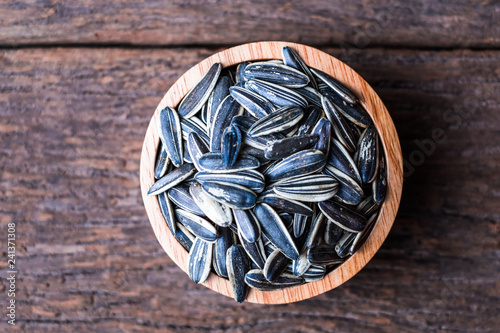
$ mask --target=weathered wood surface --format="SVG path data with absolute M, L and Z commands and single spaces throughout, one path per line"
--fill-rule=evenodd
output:
M 245 1 L 204 1 L 200 0 L 182 1 L 89 1 L 85 0 L 67 1 L 16 1 L 0 0 L 0 45 L 61 44 L 107 44 L 112 43 L 142 45 L 233 45 L 252 41 L 271 40 L 282 40 L 310 45 L 352 45 L 362 48 L 369 46 L 454 47 L 488 48 L 500 46 L 500 24 L 498 18 L 500 7 L 499 1 L 431 1 L 374 1 L 359 0 L 271 1 L 267 0 Z
M 324 49 L 350 65 L 371 84 L 387 106 L 399 132 L 405 159 L 417 161 L 415 140 L 430 139 L 433 129 L 443 129 L 446 138 L 405 181 L 402 203 L 398 217 L 388 238 L 374 258 L 361 272 L 341 287 L 309 300 L 288 305 L 268 306 L 249 304 L 238 305 L 231 299 L 194 284 L 165 254 L 156 240 L 144 211 L 139 188 L 139 158 L 146 127 L 156 106 L 166 90 L 183 72 L 215 51 L 201 48 L 157 50 L 87 49 L 50 48 L 41 49 L 3 50 L 0 54 L 0 224 L 4 236 L 7 222 L 16 222 L 18 231 L 18 332 L 128 332 L 133 331 L 174 332 L 280 332 L 382 331 L 405 332 L 495 332 L 500 326 L 499 198 L 500 178 L 499 172 L 500 84 L 498 66 L 500 55 L 498 51 L 422 51 L 373 49 L 347 54 L 338 49 Z M 6 280 L 0 279 L 2 314 L 5 310 Z M 3 244 L 0 277 L 5 275 L 6 250 Z M 6 330 L 6 318 L 2 316 L 0 330 Z

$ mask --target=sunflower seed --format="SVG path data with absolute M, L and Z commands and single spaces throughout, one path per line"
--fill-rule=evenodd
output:
M 351 232 L 345 231 L 343 235 L 337 243 L 335 247 L 335 253 L 336 253 L 338 257 L 343 258 L 347 257 L 349 255 L 349 251 L 352 244 L 357 235 L 357 233 L 353 233 Z
M 186 95 L 179 105 L 179 112 L 180 116 L 184 118 L 188 118 L 196 114 L 202 107 L 209 97 L 218 80 L 222 67 L 220 63 L 214 63 L 207 72 L 197 84 Z
M 357 205 L 356 209 L 358 213 L 365 216 L 365 217 L 370 215 L 378 209 L 380 205 L 374 202 L 373 201 L 372 196 L 369 196 Z
M 157 156 L 155 163 L 155 168 L 154 172 L 155 174 L 155 178 L 158 179 L 164 176 L 167 170 L 167 168 L 169 164 L 169 160 L 167 151 L 163 147 L 163 146 L 160 141 L 160 145 L 158 149 Z
M 293 261 L 293 274 L 296 276 L 302 276 L 307 272 L 311 265 L 309 261 L 307 256 L 308 252 L 308 248 L 304 245 L 297 260 Z
M 307 134 L 303 135 L 300 135 L 289 137 L 279 140 L 268 142 L 266 147 L 264 153 L 265 158 L 272 160 L 284 158 L 304 149 L 310 148 L 316 144 L 319 140 L 319 136 L 315 134 Z
M 299 254 L 297 249 L 287 229 L 278 214 L 268 205 L 264 203 L 256 205 L 254 212 L 261 224 L 262 229 L 267 235 L 270 240 L 284 255 L 293 260 L 297 258 Z
M 209 149 L 206 142 L 204 142 L 201 138 L 195 131 L 189 134 L 187 142 L 188 151 L 194 165 L 199 172 L 204 170 L 199 163 L 201 156 L 209 152 Z
M 312 209 L 305 204 L 295 200 L 287 199 L 283 198 L 272 192 L 269 192 L 259 198 L 258 197 L 258 201 L 266 203 L 275 208 L 289 213 L 296 214 L 301 214 L 305 216 L 312 216 L 313 212 Z
M 307 256 L 308 260 L 312 265 L 335 265 L 340 264 L 344 261 L 331 246 L 323 244 L 313 248 L 309 248 Z
M 179 223 L 175 223 L 176 226 L 175 237 L 177 240 L 183 247 L 187 252 L 190 252 L 190 250 L 195 239 L 195 236 L 190 233 L 183 225 Z
M 319 281 L 319 280 L 323 279 L 326 273 L 326 268 L 325 266 L 311 265 L 310 268 L 301 276 L 304 278 L 305 282 L 310 282 Z
M 232 289 L 233 297 L 238 303 L 242 303 L 245 299 L 248 292 L 248 288 L 245 282 L 245 277 L 246 273 L 250 270 L 250 266 L 246 256 L 243 249 L 241 245 L 232 245 L 227 251 L 227 263 L 226 263 L 229 280 Z
M 169 199 L 168 200 L 167 192 L 163 192 L 163 193 L 158 194 L 158 200 L 160 208 L 161 211 L 167 225 L 173 236 L 174 235 L 175 237 L 176 231 L 176 224 L 174 218 L 174 214 L 173 207 Z
M 237 126 L 229 125 L 224 131 L 222 139 L 221 147 L 222 161 L 223 166 L 228 167 L 232 167 L 238 157 L 239 152 L 241 147 L 241 142 L 242 140 L 240 131 Z
M 241 171 L 227 173 L 221 173 L 199 172 L 195 175 L 195 178 L 198 182 L 203 183 L 207 181 L 217 182 L 232 183 L 241 185 L 249 188 L 253 191 L 258 193 L 263 191 L 265 185 L 265 181 L 264 176 L 255 170 L 245 170 Z
M 213 199 L 231 208 L 236 209 L 250 209 L 254 207 L 256 202 L 256 194 L 252 191 L 246 187 L 236 184 L 206 181 L 202 185 L 203 190 Z
M 275 84 L 267 82 L 260 80 L 253 79 L 245 82 L 245 88 L 249 89 L 259 94 L 268 100 L 275 105 L 279 107 L 290 106 L 299 106 L 303 108 L 307 108 L 307 101 L 299 94 L 291 89 Z
M 234 244 L 234 240 L 232 231 L 228 228 L 220 228 L 218 234 L 217 238 L 214 244 L 213 255 L 213 267 L 217 275 L 222 276 L 220 277 L 228 278 L 228 272 L 226 262 L 228 249 Z
M 326 162 L 325 156 L 321 151 L 312 149 L 308 150 L 304 150 L 294 154 L 284 159 L 280 162 L 272 167 L 267 173 L 268 178 L 270 182 L 275 182 L 284 179 L 298 176 L 311 174 L 321 170 L 325 166 Z
M 357 183 L 361 184 L 362 180 L 357 167 L 354 161 L 348 152 L 342 144 L 338 140 L 334 139 L 332 141 L 330 153 L 328 163 L 337 169 L 356 181 Z
M 183 149 L 184 153 L 183 155 L 183 159 L 185 163 L 193 163 L 192 159 L 190 155 L 190 153 L 188 149 L 188 145 L 186 140 L 183 140 Z
M 298 88 L 306 86 L 309 82 L 309 78 L 304 74 L 295 68 L 279 64 L 266 62 L 268 63 L 253 63 L 246 66 L 244 73 L 245 80 L 257 79 L 291 88 Z
M 371 118 L 359 103 L 354 105 L 348 103 L 339 96 L 336 92 L 328 87 L 320 90 L 321 95 L 329 98 L 334 105 L 338 107 L 338 109 L 350 122 L 362 127 L 366 127 L 372 124 Z
M 223 173 L 241 171 L 249 170 L 258 168 L 260 165 L 259 161 L 255 158 L 251 156 L 247 155 L 241 155 L 232 166 L 228 167 L 225 166 L 223 160 L 223 156 L 221 153 L 213 152 L 211 153 L 207 153 L 200 157 L 199 162 L 201 167 L 206 170 L 213 173 Z
M 274 107 L 272 103 L 258 94 L 250 90 L 240 87 L 231 87 L 230 92 L 231 96 L 242 106 L 255 118 L 261 118 L 266 116 L 274 112 Z
M 328 87 L 332 89 L 337 93 L 348 103 L 353 104 L 357 104 L 359 101 L 352 91 L 351 91 L 344 85 L 334 78 L 328 74 L 316 69 L 310 68 L 311 72 L 320 80 L 328 85 Z
M 279 290 L 291 287 L 300 285 L 304 283 L 304 278 L 295 276 L 292 274 L 284 273 L 280 276 L 273 282 L 269 282 L 265 277 L 262 271 L 258 269 L 253 269 L 248 272 L 245 277 L 245 283 L 252 288 L 258 290 L 264 291 L 268 291 Z
M 253 212 L 250 210 L 245 210 L 233 209 L 234 219 L 236 222 L 239 231 L 244 239 L 249 243 L 254 243 L 260 239 L 261 233 L 261 229 L 260 224 Z
M 252 125 L 248 131 L 248 135 L 254 137 L 258 137 L 263 135 L 267 135 L 280 132 L 292 127 L 298 123 L 302 118 L 304 114 L 302 107 L 292 106 L 285 106 L 266 116 L 258 120 Z
M 187 211 L 180 209 L 175 209 L 175 215 L 178 221 L 182 224 L 192 233 L 199 238 L 203 239 L 204 241 L 212 243 L 216 240 L 217 234 L 216 228 L 209 222 L 203 218 Z
M 188 262 L 188 274 L 191 280 L 197 283 L 202 283 L 209 277 L 212 259 L 213 248 L 212 244 L 207 242 L 202 239 L 197 237 L 193 243 L 189 253 Z
M 319 150 L 323 152 L 325 156 L 328 156 L 330 148 L 331 134 L 331 124 L 329 120 L 324 118 L 321 118 L 311 132 L 313 135 L 317 135 L 319 139 L 314 148 Z
M 343 229 L 347 231 L 355 233 L 363 230 L 366 224 L 366 218 L 363 216 L 337 203 L 330 200 L 326 201 L 320 202 L 318 206 L 325 216 L 331 221 Z
M 305 245 L 307 248 L 311 248 L 316 247 L 319 243 L 323 234 L 325 227 L 325 221 L 326 219 L 323 213 L 318 213 L 315 218 L 314 218 L 310 228 L 306 240 Z
M 376 177 L 372 184 L 372 196 L 374 203 L 381 204 L 385 198 L 386 193 L 387 189 L 387 180 L 385 166 L 385 161 L 382 156 L 380 159 L 377 176 Z
M 168 196 L 172 203 L 173 203 L 180 208 L 187 211 L 202 217 L 207 217 L 204 213 L 196 203 L 191 196 L 189 191 L 189 187 L 184 184 L 181 184 L 168 190 Z
M 209 138 L 207 133 L 205 124 L 198 118 L 196 117 L 193 117 L 189 118 L 182 118 L 181 121 L 182 136 L 184 140 L 188 141 L 188 137 L 191 132 L 196 132 L 200 137 L 200 138 L 208 144 L 209 142 Z
M 378 216 L 378 212 L 375 213 L 369 218 L 367 224 L 365 228 L 362 232 L 357 234 L 349 250 L 349 254 L 354 254 L 364 243 L 372 231 Z
M 232 82 L 230 77 L 226 75 L 220 77 L 211 94 L 210 95 L 206 104 L 207 106 L 207 120 L 206 125 L 208 134 L 211 136 L 210 132 L 213 121 L 215 114 L 223 100 L 229 95 L 229 90 Z
M 211 221 L 218 225 L 222 227 L 226 227 L 230 226 L 233 220 L 232 216 L 231 209 L 220 203 L 212 199 L 209 195 L 204 192 L 200 183 L 194 182 L 190 185 L 189 191 L 193 199 L 199 207 Z
M 290 259 L 285 256 L 279 249 L 275 249 L 268 257 L 264 266 L 263 273 L 266 279 L 271 282 L 275 281 L 283 272 L 286 268 L 290 262 Z
M 364 192 L 360 185 L 353 179 L 344 173 L 332 166 L 328 164 L 324 169 L 324 173 L 334 177 L 339 182 L 339 186 L 338 190 L 335 194 L 335 198 L 339 201 L 346 204 L 352 205 L 356 205 L 360 203 L 363 198 Z
M 237 83 L 246 81 L 245 80 L 244 75 L 245 68 L 251 63 L 249 62 L 242 62 L 237 66 L 236 73 L 236 81 Z
M 296 239 L 300 237 L 304 234 L 308 220 L 313 216 L 304 215 L 297 213 L 294 214 L 293 227 L 293 235 Z
M 308 103 L 309 105 L 314 106 L 321 108 L 322 107 L 321 98 L 322 96 L 318 91 L 311 87 L 302 87 L 304 88 L 299 88 L 294 90 L 301 95 Z
M 286 228 L 289 232 L 292 230 L 293 224 L 293 216 L 286 212 L 279 212 L 278 214 Z
M 283 63 L 288 66 L 292 67 L 298 70 L 307 75 L 309 82 L 313 89 L 318 90 L 317 84 L 312 74 L 307 66 L 303 61 L 292 48 L 286 46 L 282 48 L 282 53 Z
M 270 160 L 265 157 L 265 153 L 264 150 L 250 146 L 246 145 L 248 146 L 242 146 L 244 147 L 240 150 L 242 154 L 249 155 L 254 157 L 258 159 L 261 165 L 262 165 L 270 161 Z
M 324 233 L 324 240 L 327 245 L 331 246 L 335 246 L 335 245 L 343 235 L 343 229 L 341 228 L 337 225 L 329 220 L 327 220 L 327 221 Z
M 360 173 L 363 183 L 368 183 L 372 182 L 375 178 L 377 171 L 379 161 L 378 144 L 378 135 L 374 126 L 369 126 L 363 133 L 359 141 L 358 146 L 359 146 L 358 151 L 358 169 Z
M 147 194 L 150 195 L 156 195 L 165 191 L 175 186 L 185 180 L 195 172 L 194 164 L 183 164 L 178 168 L 174 169 L 161 178 L 151 186 Z
M 160 111 L 159 116 L 159 135 L 163 145 L 167 151 L 169 157 L 171 162 L 178 168 L 183 162 L 182 140 L 180 120 L 176 111 L 169 107 L 167 107 Z
M 338 111 L 328 98 L 323 96 L 322 98 L 322 102 L 325 113 L 328 119 L 332 122 L 334 131 L 337 137 L 344 145 L 348 150 L 352 152 L 356 150 L 356 144 L 354 135 L 353 135 L 350 127 L 343 117 Z
M 242 109 L 238 102 L 229 95 L 223 100 L 216 111 L 211 123 L 210 132 L 211 136 L 210 141 L 210 151 L 217 151 L 221 149 L 221 144 L 223 132 L 229 125 L 234 117 L 242 114 Z
M 300 126 L 296 134 L 297 135 L 311 134 L 312 130 L 323 115 L 323 110 L 319 107 L 313 106 L 309 106 L 306 113 L 308 116 Z
M 265 264 L 266 259 L 266 255 L 264 247 L 262 238 L 259 238 L 256 242 L 252 243 L 246 241 L 246 239 L 242 236 L 240 231 L 238 229 L 238 238 L 243 248 L 247 254 L 250 259 L 258 268 L 263 269 Z
M 275 184 L 273 191 L 283 198 L 308 202 L 317 202 L 327 200 L 334 196 L 338 189 L 338 181 L 333 177 L 326 175 L 309 175 L 305 176 L 282 180 Z

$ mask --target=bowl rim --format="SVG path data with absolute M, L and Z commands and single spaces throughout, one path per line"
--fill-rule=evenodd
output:
M 403 162 L 400 144 L 395 126 L 384 104 L 368 83 L 350 67 L 336 58 L 315 48 L 297 43 L 270 41 L 243 44 L 218 52 L 196 64 L 182 75 L 168 90 L 158 105 L 149 123 L 143 144 L 140 161 L 140 178 L 141 192 L 145 208 L 156 237 L 167 254 L 183 271 L 187 273 L 188 252 L 181 246 L 169 230 L 163 217 L 156 196 L 148 196 L 147 192 L 154 182 L 154 167 L 159 140 L 157 125 L 159 111 L 167 106 L 176 108 L 184 96 L 201 78 L 213 63 L 220 62 L 223 68 L 243 62 L 270 59 L 281 59 L 281 50 L 285 45 L 293 48 L 307 65 L 321 70 L 331 75 L 352 90 L 358 97 L 360 102 L 370 115 L 379 134 L 379 140 L 384 149 L 388 185 L 386 197 L 370 235 L 356 253 L 328 274 L 321 280 L 282 290 L 272 291 L 261 291 L 250 289 L 246 301 L 263 304 L 279 304 L 295 302 L 310 298 L 338 287 L 359 272 L 372 258 L 384 242 L 395 220 L 401 198 L 403 179 Z M 203 285 L 225 296 L 232 297 L 229 281 L 211 272 L 208 278 Z

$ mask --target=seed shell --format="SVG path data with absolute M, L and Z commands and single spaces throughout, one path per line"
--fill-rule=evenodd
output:
M 269 282 L 265 277 L 262 271 L 258 269 L 253 269 L 248 272 L 245 277 L 245 283 L 252 288 L 258 290 L 264 291 L 268 291 L 279 290 L 295 286 L 301 285 L 305 282 L 304 278 L 295 276 L 289 273 L 284 273 L 273 282 Z
M 266 279 L 271 282 L 275 281 L 279 276 L 283 273 L 290 262 L 290 259 L 285 256 L 279 249 L 275 249 L 268 257 L 264 266 L 263 273 Z
M 244 76 L 245 80 L 257 79 L 291 88 L 296 88 L 305 87 L 309 82 L 309 77 L 293 67 L 275 63 L 263 62 L 258 62 L 247 65 L 244 72 Z
M 295 260 L 299 255 L 298 251 L 288 231 L 280 217 L 270 206 L 264 203 L 256 205 L 254 212 L 261 224 L 262 229 L 266 234 L 271 242 L 290 259 Z
M 369 126 L 363 133 L 359 141 L 358 146 L 359 146 L 358 153 L 358 169 L 360 173 L 363 183 L 370 183 L 375 179 L 377 172 L 379 160 L 378 143 L 378 135 L 374 126 Z
M 210 220 L 221 227 L 226 227 L 230 226 L 233 221 L 231 209 L 220 203 L 214 200 L 207 194 L 203 190 L 201 184 L 197 182 L 193 182 L 190 186 L 189 191 L 193 199 L 199 207 Z
M 207 181 L 217 182 L 232 183 L 244 186 L 248 188 L 257 193 L 262 192 L 264 188 L 265 184 L 265 180 L 262 174 L 255 170 L 245 170 L 241 171 L 237 171 L 229 173 L 198 172 L 195 176 L 195 178 L 198 182 L 203 183 Z
M 216 273 L 221 277 L 228 278 L 227 261 L 227 252 L 230 247 L 234 244 L 234 240 L 232 232 L 229 228 L 220 228 L 218 234 L 217 238 L 214 244 L 213 255 L 213 266 Z
M 210 273 L 212 258 L 213 247 L 211 243 L 205 241 L 201 238 L 197 237 L 194 242 L 189 253 L 188 260 L 188 275 L 193 282 L 198 283 L 203 283 L 208 277 Z
M 163 145 L 167 151 L 169 157 L 172 163 L 177 167 L 183 164 L 183 155 L 182 134 L 180 122 L 177 112 L 173 109 L 169 107 L 167 107 L 160 111 L 159 116 L 159 135 Z
M 319 150 L 310 149 L 298 152 L 284 159 L 268 170 L 267 175 L 269 182 L 275 182 L 284 179 L 298 176 L 311 174 L 320 171 L 325 166 L 326 162 L 325 155 Z
M 167 225 L 172 234 L 175 236 L 176 232 L 176 224 L 174 218 L 174 212 L 172 204 L 169 199 L 167 195 L 167 191 L 162 193 L 158 194 L 158 200 L 160 208 L 161 211 Z
M 256 79 L 252 79 L 245 83 L 245 88 L 249 89 L 255 92 L 268 100 L 278 107 L 291 106 L 299 106 L 306 109 L 308 103 L 300 94 L 291 89 L 275 84 Z
M 245 210 L 233 209 L 234 219 L 237 225 L 239 231 L 244 239 L 249 243 L 254 243 L 261 238 L 261 230 L 260 223 L 254 214 L 251 210 Z
M 194 164 L 184 164 L 168 173 L 153 184 L 150 188 L 147 194 L 150 195 L 156 195 L 165 191 L 175 186 L 185 180 L 195 172 Z
M 175 209 L 175 215 L 178 221 L 183 224 L 186 228 L 196 236 L 204 240 L 204 241 L 212 243 L 216 240 L 217 234 L 216 228 L 209 222 L 205 219 L 201 217 L 187 211 L 180 209 Z
M 306 134 L 304 135 L 298 135 L 290 137 L 285 138 L 280 140 L 272 141 L 268 142 L 266 147 L 264 151 L 264 155 L 266 159 L 272 160 L 281 159 L 291 155 L 299 151 L 312 147 L 318 143 L 319 137 L 317 134 Z
M 250 270 L 250 266 L 244 251 L 241 245 L 232 245 L 227 251 L 227 263 L 226 263 L 228 275 L 230 283 L 232 289 L 233 297 L 238 303 L 242 303 L 245 299 L 248 292 L 248 288 L 245 282 L 245 277 L 246 273 Z
M 363 216 L 340 204 L 330 200 L 326 201 L 320 202 L 318 206 L 325 216 L 331 221 L 336 224 L 343 229 L 347 231 L 356 233 L 361 232 L 364 228 L 366 224 L 366 218 Z
M 283 63 L 288 66 L 292 67 L 298 70 L 307 75 L 309 82 L 313 89 L 318 90 L 317 84 L 309 68 L 292 48 L 286 46 L 282 48 L 282 53 Z
M 270 114 L 258 120 L 250 127 L 248 131 L 248 135 L 255 137 L 281 132 L 296 125 L 302 118 L 304 114 L 302 107 L 292 106 L 287 106 L 281 108 Z
M 203 190 L 213 199 L 231 208 L 236 209 L 250 209 L 254 207 L 256 202 L 256 194 L 248 188 L 237 184 L 217 182 L 207 181 L 202 184 Z
M 220 63 L 214 63 L 207 72 L 197 84 L 186 95 L 179 105 L 179 112 L 180 116 L 184 118 L 188 118 L 196 114 L 202 107 L 209 97 L 218 80 L 222 67 Z
M 352 104 L 356 104 L 359 102 L 358 99 L 352 91 L 351 91 L 344 85 L 334 78 L 328 74 L 316 69 L 311 68 L 311 72 L 320 80 L 328 85 L 328 87 L 332 89 L 337 93 L 348 103 Z
M 240 87 L 230 87 L 230 93 L 233 98 L 250 113 L 250 115 L 258 119 L 266 116 L 274 112 L 274 108 L 273 104 L 263 97 L 256 93 L 250 90 Z

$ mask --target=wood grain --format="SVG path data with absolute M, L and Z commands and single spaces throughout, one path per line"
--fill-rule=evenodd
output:
M 270 306 L 246 303 L 241 305 L 206 288 L 195 284 L 171 261 L 158 244 L 144 211 L 139 188 L 139 158 L 146 127 L 161 96 L 187 69 L 212 54 L 213 50 L 198 48 L 162 50 L 85 49 L 49 48 L 0 51 L 0 204 L 0 226 L 3 231 L 8 222 L 17 222 L 19 278 L 17 291 L 19 324 L 14 330 L 30 332 L 207 332 L 275 332 L 286 329 L 292 332 L 368 331 L 373 332 L 495 332 L 500 325 L 499 227 L 500 211 L 498 200 L 500 152 L 498 148 L 500 91 L 499 51 L 424 51 L 371 49 L 347 55 L 342 50 L 329 48 L 323 50 L 345 61 L 370 83 L 388 108 L 398 130 L 405 160 L 418 148 L 415 140 L 429 139 L 434 128 L 444 129 L 446 137 L 405 180 L 402 202 L 397 219 L 384 245 L 362 271 L 339 288 L 305 301 L 287 305 Z M 5 279 L 0 279 L 0 303 L 4 304 L 6 288 Z M 4 277 L 5 253 L 3 247 L 0 276 Z M 4 320 L 0 320 L 0 330 L 11 331 Z
M 261 42 L 242 45 L 221 51 L 195 65 L 179 78 L 167 92 L 157 107 L 146 132 L 141 157 L 140 174 L 142 197 L 154 232 L 161 245 L 178 266 L 186 272 L 188 267 L 188 254 L 170 232 L 162 215 L 156 196 L 148 196 L 148 191 L 155 181 L 154 170 L 159 142 L 158 124 L 160 111 L 166 107 L 176 108 L 184 96 L 195 86 L 214 63 L 219 62 L 224 68 L 248 61 L 257 61 L 267 59 L 281 59 L 283 46 L 290 46 L 308 66 L 321 70 L 333 76 L 355 93 L 372 118 L 375 126 L 380 134 L 380 141 L 384 148 L 387 165 L 387 173 L 388 185 L 386 198 L 381 207 L 379 216 L 370 235 L 363 246 L 351 257 L 321 280 L 295 287 L 271 292 L 264 292 L 251 289 L 245 301 L 264 304 L 279 304 L 300 301 L 328 291 L 344 283 L 362 269 L 382 245 L 392 226 L 398 209 L 401 196 L 403 179 L 402 156 L 398 135 L 388 112 L 383 103 L 370 86 L 355 72 L 345 64 L 325 53 L 314 48 L 299 44 L 280 42 Z M 204 285 L 224 295 L 232 297 L 229 281 L 211 273 Z
M 467 47 L 484 48 L 496 48 L 500 46 L 500 27 L 498 16 L 500 5 L 497 1 L 405 1 L 394 1 L 388 2 L 359 0 L 343 1 L 317 0 L 311 1 L 255 0 L 251 2 L 239 0 L 204 1 L 200 0 L 180 1 L 99 1 L 95 0 L 55 1 L 16 1 L 0 0 L 0 45 L 84 44 L 157 45 L 235 45 L 254 41 L 271 40 L 283 40 L 311 45 L 330 45 L 345 48 L 364 48 L 368 46 L 391 46 L 447 48 Z

